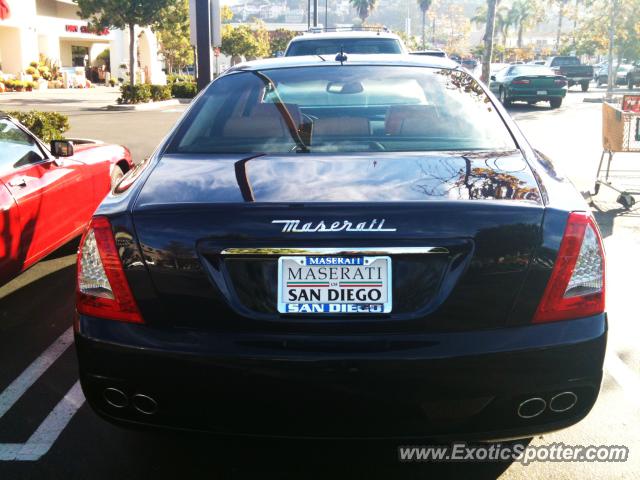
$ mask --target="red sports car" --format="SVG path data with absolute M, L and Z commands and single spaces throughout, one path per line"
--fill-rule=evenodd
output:
M 111 188 L 133 165 L 130 153 L 125 147 L 84 140 L 53 141 L 49 148 L 19 122 L 7 116 L 0 117 L 0 286 L 76 236 L 80 235 L 97 207 Z

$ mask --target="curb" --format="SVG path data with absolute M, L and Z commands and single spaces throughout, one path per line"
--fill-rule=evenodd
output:
M 124 104 L 108 105 L 105 109 L 112 111 L 144 111 L 160 109 L 166 107 L 171 106 L 175 106 L 180 105 L 181 102 L 177 99 L 170 100 L 137 104 Z

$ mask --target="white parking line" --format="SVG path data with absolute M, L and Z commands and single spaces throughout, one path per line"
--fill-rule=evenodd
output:
M 73 330 L 71 326 L 49 347 L 21 374 L 0 394 L 0 419 L 38 379 L 66 350 L 73 342 Z
M 0 444 L 0 461 L 34 461 L 46 454 L 62 432 L 76 412 L 83 404 L 85 399 L 78 380 L 61 401 L 56 406 L 29 439 L 25 444 Z
M 640 380 L 636 374 L 619 358 L 617 354 L 612 352 L 606 355 L 605 362 L 605 367 L 608 372 L 620 386 L 625 394 L 636 406 L 640 407 Z

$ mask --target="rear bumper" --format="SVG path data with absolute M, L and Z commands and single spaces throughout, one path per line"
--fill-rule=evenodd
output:
M 592 76 L 586 76 L 582 77 L 569 77 L 567 78 L 568 82 L 572 85 L 579 84 L 583 82 L 591 82 L 592 78 Z
M 82 387 L 90 405 L 98 414 L 115 423 L 208 431 L 226 435 L 270 436 L 304 438 L 357 438 L 487 440 L 526 437 L 568 426 L 584 418 L 595 402 L 600 386 L 606 341 L 606 315 L 550 324 L 467 333 L 341 337 L 286 335 L 218 334 L 179 330 L 168 330 L 83 317 L 77 322 L 76 342 Z M 522 419 L 516 413 L 519 403 L 530 397 L 548 398 L 567 390 L 577 394 L 579 402 L 566 413 L 553 413 L 548 408 L 536 418 Z M 131 400 L 137 392 L 157 400 L 158 411 L 150 415 L 136 411 Z M 106 387 L 123 391 L 131 402 L 120 409 L 108 404 L 103 397 Z
M 566 89 L 549 89 L 541 88 L 539 89 L 509 89 L 508 94 L 510 100 L 535 101 L 548 101 L 554 98 L 565 98 L 567 91 Z M 538 90 L 545 90 L 547 94 L 537 94 Z

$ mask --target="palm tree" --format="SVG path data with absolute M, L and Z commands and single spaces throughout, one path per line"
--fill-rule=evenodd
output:
M 502 43 L 506 48 L 507 39 L 511 26 L 513 26 L 513 20 L 511 17 L 511 11 L 507 6 L 502 5 L 496 9 L 495 18 L 495 27 L 496 33 L 500 33 L 502 37 Z
M 486 19 L 484 39 L 484 51 L 482 67 L 482 80 L 488 84 L 490 76 L 490 66 L 493 53 L 493 40 L 495 25 L 495 17 L 497 0 L 487 0 Z
M 361 20 L 363 24 L 366 19 L 375 8 L 376 8 L 377 0 L 350 0 L 351 5 L 356 9 L 358 16 Z
M 514 0 L 514 1 L 510 10 L 511 16 L 517 29 L 517 47 L 522 49 L 523 40 L 523 36 L 525 29 L 530 28 L 539 24 L 544 20 L 544 11 L 538 0 Z
M 432 4 L 432 0 L 418 0 L 418 4 L 420 9 L 422 13 L 422 48 L 425 49 L 426 37 L 426 14 Z
M 550 0 L 550 4 L 557 6 L 558 10 L 558 23 L 556 39 L 555 48 L 556 53 L 558 53 L 560 45 L 560 40 L 562 28 L 562 25 L 565 13 L 566 7 L 569 1 L 570 0 Z

